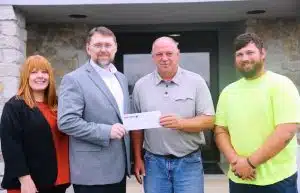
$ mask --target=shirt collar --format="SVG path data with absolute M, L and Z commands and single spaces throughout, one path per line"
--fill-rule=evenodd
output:
M 179 85 L 180 83 L 180 82 L 182 75 L 182 70 L 178 65 L 178 67 L 177 71 L 175 75 L 175 76 L 169 81 Z M 157 85 L 161 83 L 161 82 L 165 82 L 161 77 L 158 72 L 157 69 L 154 72 L 154 76 L 156 86 Z
M 115 74 L 117 71 L 116 67 L 111 63 L 109 64 L 107 69 L 102 68 L 102 67 L 97 64 L 92 60 L 90 58 L 90 63 L 92 66 L 96 71 L 105 72 L 109 72 L 113 74 Z

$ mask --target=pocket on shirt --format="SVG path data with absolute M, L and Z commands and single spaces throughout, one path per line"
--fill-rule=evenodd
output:
M 174 105 L 177 108 L 175 109 L 179 112 L 175 112 L 173 113 L 178 113 L 182 116 L 187 117 L 191 117 L 195 116 L 195 96 L 184 94 L 180 95 L 178 95 L 173 97 Z
M 195 96 L 183 94 L 184 95 L 181 95 L 173 96 L 173 100 L 177 103 L 179 104 L 182 103 L 193 103 L 194 105 L 195 100 Z

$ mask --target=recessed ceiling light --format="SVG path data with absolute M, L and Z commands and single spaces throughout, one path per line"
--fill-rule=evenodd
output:
M 82 19 L 88 17 L 86 15 L 80 14 L 70 14 L 69 17 L 71 18 L 78 19 Z
M 170 34 L 167 36 L 174 37 L 179 37 L 181 35 L 179 34 Z
M 245 12 L 250 15 L 261 14 L 265 13 L 267 11 L 263 10 L 253 10 Z

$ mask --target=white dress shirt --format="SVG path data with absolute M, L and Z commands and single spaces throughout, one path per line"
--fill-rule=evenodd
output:
M 122 118 L 123 118 L 124 112 L 124 97 L 122 89 L 120 84 L 118 80 L 115 75 L 115 74 L 117 71 L 116 67 L 111 63 L 109 65 L 107 69 L 105 69 L 101 67 L 97 64 L 92 61 L 94 60 L 90 60 L 90 63 L 92 66 L 101 77 L 104 81 L 106 85 L 107 86 L 114 97 L 116 101 Z

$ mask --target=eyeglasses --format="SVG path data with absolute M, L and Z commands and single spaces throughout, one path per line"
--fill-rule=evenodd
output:
M 95 44 L 91 45 L 91 46 L 98 50 L 103 49 L 103 48 L 106 49 L 110 49 L 114 46 L 111 44 Z

